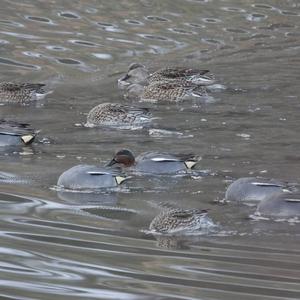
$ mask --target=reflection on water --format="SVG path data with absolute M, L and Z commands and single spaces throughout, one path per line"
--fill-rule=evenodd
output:
M 0 16 L 0 49 L 1 81 L 43 82 L 55 91 L 42 102 L 24 106 L 6 104 L 0 106 L 0 117 L 29 123 L 40 132 L 34 144 L 28 148 L 0 149 L 1 172 L 0 185 L 0 267 L 1 273 L 0 294 L 3 299 L 52 299 L 54 295 L 60 299 L 207 299 L 300 299 L 299 223 L 251 219 L 256 207 L 222 202 L 226 187 L 235 178 L 249 176 L 264 176 L 299 182 L 298 126 L 299 92 L 299 42 L 300 8 L 297 0 L 285 1 L 188 0 L 184 1 L 75 1 L 56 0 L 48 2 L 27 0 L 21 4 L 14 1 L 4 0 Z M 70 193 L 53 189 L 59 175 L 71 166 L 82 163 L 105 165 L 116 151 L 122 148 L 129 148 L 136 154 L 152 150 L 179 153 L 193 153 L 202 156 L 195 176 L 179 178 L 132 176 L 120 191 L 98 193 Z M 156 104 L 127 99 L 117 87 L 117 80 L 133 61 L 143 63 L 152 70 L 169 65 L 189 66 L 208 69 L 216 75 L 217 83 L 226 88 L 212 91 L 214 101 L 207 103 Z M 161 205 L 186 208 L 208 209 L 212 219 L 218 223 L 218 229 L 212 233 L 182 237 L 153 236 L 147 233 L 150 222 L 161 211 Z M 90 109 L 103 102 L 120 102 L 149 108 L 156 118 L 152 128 L 133 130 L 82 127 Z

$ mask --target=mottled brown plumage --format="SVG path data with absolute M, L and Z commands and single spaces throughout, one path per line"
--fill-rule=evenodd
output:
M 168 67 L 159 70 L 151 74 L 148 79 L 150 83 L 160 81 L 174 80 L 176 79 L 191 80 L 191 82 L 193 78 L 196 78 L 205 74 L 209 72 L 209 70 L 203 70 L 187 68 L 174 68 Z
M 193 209 L 186 210 L 180 209 L 172 209 L 168 210 L 164 210 L 157 216 L 153 219 L 149 227 L 150 230 L 159 233 L 171 233 L 189 231 L 198 230 L 202 228 L 206 228 L 212 225 L 212 222 L 207 217 L 207 221 L 205 218 L 207 214 L 207 210 Z
M 142 108 L 123 105 L 116 103 L 102 103 L 93 108 L 88 114 L 87 119 L 87 126 L 113 125 L 138 125 L 150 122 L 152 117 L 152 115 L 147 108 Z
M 0 85 L 0 102 L 6 102 L 23 103 L 27 103 L 38 99 L 40 95 L 45 95 L 46 93 L 43 88 L 46 84 L 21 83 L 5 82 L 1 82 Z
M 141 100 L 145 101 L 162 102 L 176 102 L 184 100 L 193 99 L 201 97 L 207 95 L 205 87 L 200 86 L 187 82 L 155 82 L 145 87 L 143 94 L 141 96 Z

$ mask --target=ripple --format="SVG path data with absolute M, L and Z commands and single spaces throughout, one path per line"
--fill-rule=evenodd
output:
M 282 10 L 278 11 L 283 15 L 295 16 L 299 16 L 300 14 L 296 12 L 290 11 L 280 11 Z
M 83 63 L 79 61 L 74 59 L 66 58 L 61 58 L 56 60 L 58 61 L 58 62 L 63 64 L 72 65 L 79 65 Z
M 3 64 L 13 66 L 19 67 L 27 69 L 34 69 L 38 70 L 42 68 L 39 66 L 22 63 L 14 60 L 7 59 L 2 57 L 0 57 L 0 64 Z
M 98 9 L 93 7 L 88 7 L 90 8 L 86 8 L 85 11 L 86 12 L 92 14 L 94 14 L 98 12 Z
M 38 22 L 47 23 L 53 25 L 54 25 L 53 21 L 47 18 L 42 17 L 30 16 L 25 16 L 25 18 L 29 20 Z
M 194 28 L 205 28 L 206 26 L 202 24 L 192 23 L 185 23 L 183 24 Z
M 196 34 L 196 32 L 192 31 L 188 31 L 183 29 L 177 28 L 168 28 L 168 30 L 179 34 L 189 35 Z
M 121 29 L 118 26 L 111 23 L 97 22 L 96 24 L 102 29 L 109 32 L 114 32 L 121 33 L 125 31 Z
M 18 38 L 31 39 L 41 39 L 41 37 L 33 35 L 27 34 L 18 33 L 14 32 L 1 31 L 0 33 L 10 36 L 13 36 Z
M 62 46 L 56 45 L 48 45 L 44 47 L 47 48 L 45 49 L 56 51 L 69 51 L 71 50 Z
M 257 13 L 254 13 L 246 15 L 246 19 L 249 21 L 259 22 L 267 18 L 267 16 L 263 14 Z
M 145 19 L 156 22 L 170 22 L 170 20 L 159 16 L 146 16 Z
M 170 39 L 166 37 L 162 36 L 155 35 L 149 34 L 136 34 L 139 36 L 146 39 L 161 41 L 170 41 Z
M 235 33 L 242 33 L 244 34 L 249 33 L 249 32 L 243 29 L 237 28 L 224 28 L 225 31 Z
M 143 43 L 131 40 L 122 39 L 118 38 L 107 38 L 107 40 L 112 41 L 114 41 L 124 43 L 138 45 L 143 45 Z
M 140 21 L 131 19 L 125 19 L 125 21 L 124 19 L 125 23 L 132 25 L 144 26 L 144 23 Z
M 24 25 L 18 22 L 7 20 L 0 20 L 0 24 L 3 24 L 19 28 L 25 27 Z
M 222 10 L 230 12 L 238 12 L 243 13 L 247 11 L 241 8 L 233 7 L 221 7 Z
M 25 52 L 21 52 L 26 56 L 32 57 L 36 58 L 40 58 L 44 56 L 40 53 L 31 51 L 23 51 Z
M 211 44 L 216 44 L 214 45 L 218 44 L 219 45 L 224 44 L 224 42 L 219 40 L 206 38 L 204 38 L 200 39 L 206 43 Z
M 252 4 L 251 6 L 255 8 L 258 8 L 271 10 L 275 9 L 274 7 L 267 4 Z
M 111 54 L 105 53 L 93 53 L 91 54 L 97 58 L 105 60 L 109 60 L 113 58 Z
M 212 18 L 202 18 L 202 20 L 206 23 L 221 23 L 222 21 L 220 19 Z
M 76 19 L 80 19 L 81 17 L 77 14 L 73 12 L 69 11 L 61 11 L 63 12 L 59 12 L 58 15 L 65 18 Z
M 94 47 L 101 46 L 98 44 L 96 44 L 92 42 L 81 40 L 69 40 L 67 41 L 73 44 L 82 45 L 80 46 Z
M 0 40 L 0 45 L 10 44 L 9 43 L 9 41 L 1 39 Z
M 192 2 L 193 2 L 201 4 L 210 2 L 213 0 L 187 0 L 185 1 Z

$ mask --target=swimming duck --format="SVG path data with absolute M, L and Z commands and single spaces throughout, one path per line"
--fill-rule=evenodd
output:
M 156 82 L 169 82 L 180 83 L 184 84 L 186 82 L 191 83 L 197 85 L 212 85 L 215 81 L 215 77 L 211 74 L 207 74 L 210 70 L 205 70 L 186 68 L 172 68 L 168 67 L 159 70 L 149 75 L 148 81 L 150 84 Z
M 168 210 L 164 210 L 151 221 L 149 228 L 149 230 L 156 233 L 171 234 L 177 233 L 192 232 L 197 230 L 206 229 L 209 227 L 213 226 L 212 221 L 207 216 L 207 210 L 193 209 L 186 209 L 188 210 L 180 209 L 172 209 Z
M 141 108 L 124 105 L 119 104 L 115 103 L 102 103 L 93 108 L 88 114 L 86 126 L 90 127 L 104 125 L 110 126 L 121 125 L 139 125 L 151 122 L 152 115 L 147 108 Z
M 27 145 L 31 144 L 34 140 L 36 135 L 36 131 L 28 126 L 30 126 L 31 125 L 25 123 L 21 123 L 13 121 L 4 120 L 0 120 L 0 146 L 10 146 L 23 145 Z
M 144 65 L 137 63 L 132 63 L 129 67 L 127 73 L 118 80 L 118 85 L 122 88 L 126 87 L 131 84 L 140 84 L 144 86 L 156 82 L 173 82 L 182 83 L 187 82 L 192 83 L 198 85 L 212 85 L 215 81 L 214 75 L 208 74 L 209 70 L 194 69 L 190 68 L 174 67 L 166 67 L 151 73 L 149 71 Z
M 290 184 L 274 179 L 263 178 L 249 177 L 240 178 L 230 184 L 227 190 L 225 195 L 225 199 L 231 201 L 260 201 L 265 199 L 275 193 L 282 192 L 292 189 L 292 187 Z
M 120 172 L 121 171 L 117 168 L 100 167 L 92 165 L 76 165 L 61 174 L 58 180 L 57 185 L 67 189 L 76 190 L 83 190 L 96 189 L 116 187 L 126 180 L 126 176 Z
M 141 95 L 141 101 L 158 102 L 177 102 L 187 100 L 196 100 L 202 97 L 208 96 L 205 87 L 196 85 L 188 82 L 181 83 L 177 82 L 154 82 L 144 88 L 144 92 Z
M 118 79 L 118 85 L 120 88 L 124 88 L 131 84 L 140 84 L 144 86 L 144 85 L 148 84 L 149 71 L 148 70 L 144 65 L 137 63 L 132 63 L 129 67 L 128 71 L 125 75 Z
M 113 158 L 108 164 L 109 167 L 116 164 L 121 165 L 128 167 L 134 166 L 135 170 L 142 173 L 157 174 L 172 174 L 181 173 L 185 174 L 195 166 L 201 158 L 195 156 L 191 154 L 173 154 L 154 152 L 147 152 L 140 155 L 135 159 L 135 158 L 131 151 L 124 149 L 117 152 Z
M 26 103 L 44 98 L 47 94 L 43 88 L 46 84 L 39 84 L 41 83 L 36 84 L 32 83 L 21 83 L 5 82 L 1 82 L 0 85 L 0 102 L 24 103 Z
M 273 194 L 268 197 L 259 203 L 256 212 L 256 214 L 273 217 L 296 217 L 296 216 L 300 217 L 300 193 L 285 193 L 280 191 Z

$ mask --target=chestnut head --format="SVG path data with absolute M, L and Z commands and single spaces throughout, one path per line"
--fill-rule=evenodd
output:
M 121 149 L 123 150 L 118 151 L 113 158 L 107 165 L 108 166 L 112 166 L 116 164 L 122 165 L 126 167 L 130 167 L 130 166 L 134 165 L 135 161 L 134 154 L 133 156 L 132 152 L 126 149 Z

